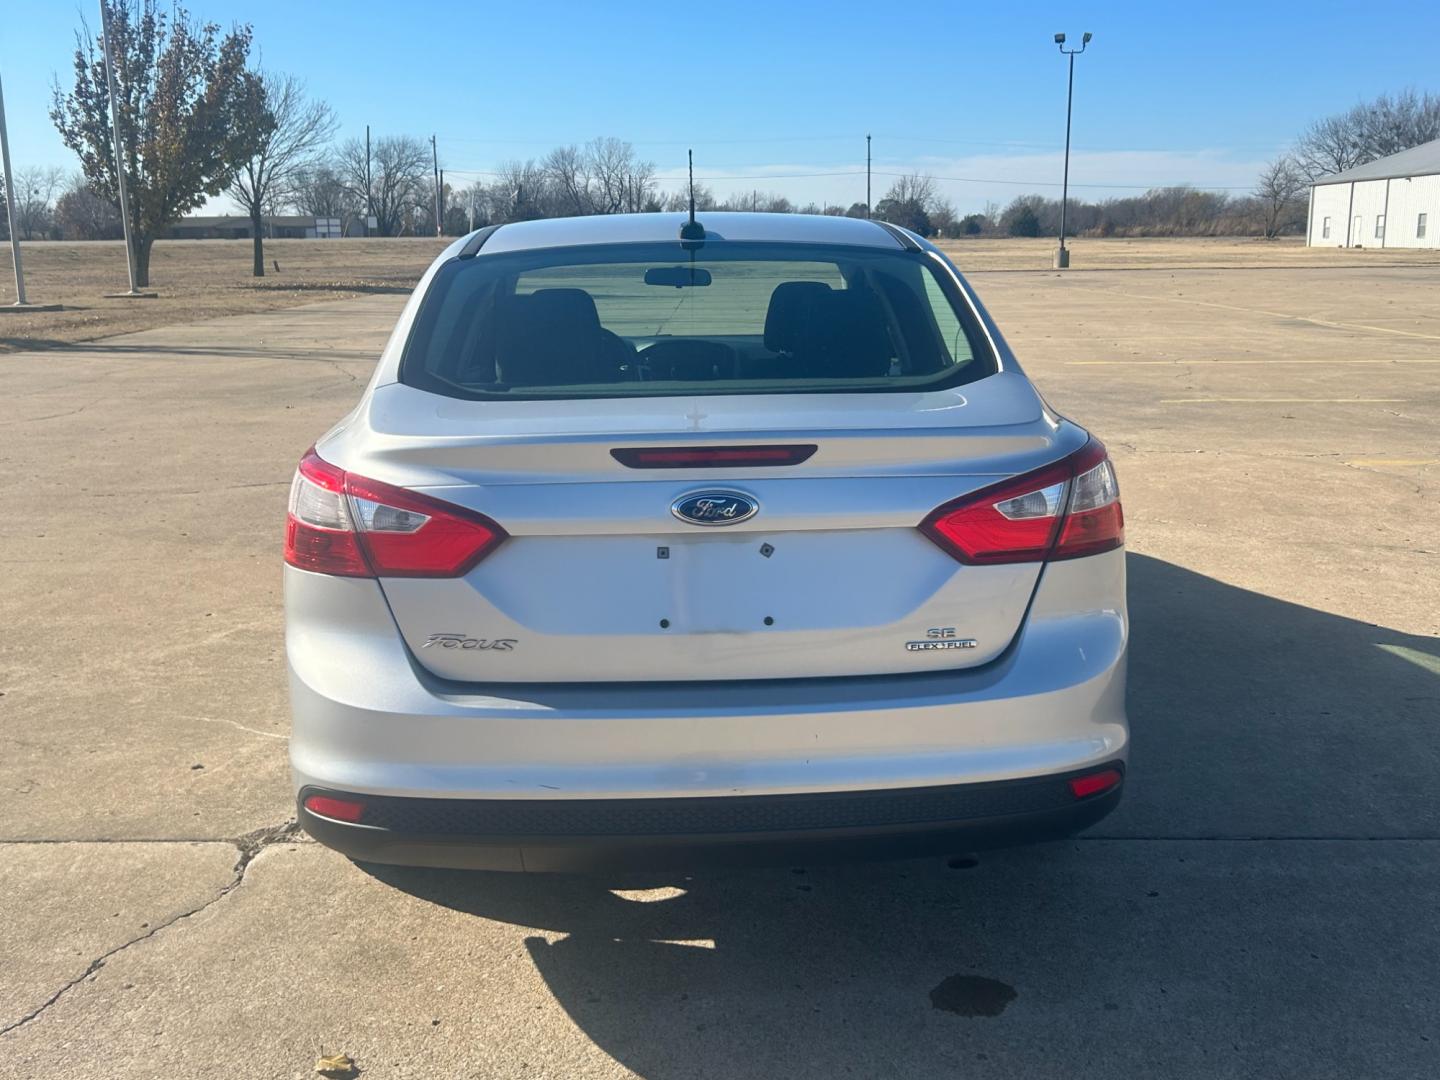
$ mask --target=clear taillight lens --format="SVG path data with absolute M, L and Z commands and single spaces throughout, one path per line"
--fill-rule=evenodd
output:
M 975 564 L 1015 563 L 1079 557 L 1120 547 L 1123 543 L 1123 518 L 1115 474 L 1102 444 L 1092 438 L 1082 449 L 1062 461 L 975 492 L 938 508 L 921 524 L 922 531 L 959 561 Z
M 292 482 L 287 519 L 284 556 L 287 563 L 302 569 L 334 575 L 365 577 L 373 576 L 358 542 L 344 489 L 346 473 L 319 458 L 312 448 L 301 461 Z
M 341 470 L 320 458 L 312 448 L 301 461 L 291 489 L 285 548 L 285 561 L 299 568 L 332 575 L 374 577 L 453 577 L 465 574 L 507 537 L 503 529 L 485 516 L 459 506 Z
M 1119 498 L 1118 484 L 1112 464 L 1106 457 L 1076 477 L 1072 484 L 1072 490 L 1065 520 L 1052 558 L 1073 558 L 1111 550 L 1123 544 L 1123 513 Z

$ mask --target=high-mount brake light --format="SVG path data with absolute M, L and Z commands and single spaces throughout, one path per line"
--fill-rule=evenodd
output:
M 1063 460 L 977 491 L 935 509 L 919 527 L 936 543 L 961 562 L 973 564 L 1020 563 L 1074 558 L 1115 549 L 1124 544 L 1123 517 L 1116 477 L 1103 445 L 1093 438 L 1082 448 Z
M 628 468 L 641 469 L 786 466 L 798 464 L 808 460 L 817 450 L 816 444 L 792 444 L 788 445 L 755 445 L 733 446 L 620 448 L 610 450 L 612 458 Z
M 291 488 L 284 554 L 286 562 L 298 568 L 326 574 L 357 577 L 455 577 L 464 575 L 506 538 L 505 530 L 484 515 L 431 497 L 349 473 L 321 459 L 312 447 L 300 461 Z

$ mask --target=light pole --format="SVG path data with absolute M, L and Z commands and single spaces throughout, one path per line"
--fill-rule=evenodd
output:
M 6 208 L 16 290 L 15 307 L 29 307 L 24 286 L 24 278 L 15 209 L 16 184 L 11 165 L 4 111 L 3 90 L 0 90 L 0 159 L 6 187 Z
M 866 218 L 868 219 L 872 216 L 871 203 L 871 135 L 867 133 L 866 138 L 867 150 L 866 173 L 867 180 L 866 189 L 866 200 L 865 204 Z
M 1065 152 L 1062 188 L 1062 209 L 1059 240 L 1059 244 L 1054 260 L 1054 269 L 1064 269 L 1069 267 L 1069 252 L 1065 245 L 1067 226 L 1068 196 L 1068 170 L 1070 150 L 1073 95 L 1074 56 L 1084 52 L 1093 35 L 1089 32 L 1084 32 L 1082 38 L 1082 45 L 1077 49 L 1065 49 L 1066 36 L 1063 32 L 1055 34 L 1054 39 L 1061 53 L 1069 58 Z
M 124 143 L 121 134 L 120 119 L 107 7 L 104 0 L 100 1 L 102 39 L 116 162 L 116 170 L 119 205 L 126 251 L 129 288 L 126 294 L 109 294 L 116 296 L 138 297 L 142 296 L 137 287 L 136 249 L 134 245 L 126 181 Z

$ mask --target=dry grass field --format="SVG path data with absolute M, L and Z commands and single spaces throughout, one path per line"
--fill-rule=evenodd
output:
M 28 297 L 33 304 L 62 304 L 62 310 L 30 313 L 0 309 L 0 352 L 58 346 L 199 319 L 256 312 L 366 294 L 407 292 L 445 242 L 430 237 L 343 241 L 275 240 L 266 243 L 267 277 L 251 277 L 251 247 L 248 241 L 172 241 L 156 243 L 151 268 L 153 299 L 105 298 L 104 294 L 125 290 L 127 281 L 123 247 L 119 242 L 37 242 L 23 245 Z M 1308 249 L 1297 238 L 1273 242 L 1230 238 L 1079 239 L 1073 241 L 1072 273 L 1099 270 L 1348 267 L 1415 265 L 1440 266 L 1440 251 Z M 964 271 L 1038 271 L 1051 266 L 1053 238 L 947 241 L 942 245 Z M 0 256 L 0 306 L 13 301 L 13 278 L 7 249 Z
M 267 277 L 251 277 L 252 249 L 249 241 L 158 241 L 151 262 L 151 299 L 105 298 L 105 293 L 124 292 L 128 286 L 124 249 L 120 242 L 40 242 L 23 244 L 22 254 L 28 299 L 32 304 L 61 304 L 63 310 L 27 313 L 9 310 L 0 315 L 0 352 L 56 346 L 201 319 L 291 307 L 316 301 L 377 293 L 407 293 L 446 241 L 430 238 L 337 241 L 276 240 L 265 243 Z M 0 260 L 0 304 L 14 301 L 14 280 L 7 244 Z

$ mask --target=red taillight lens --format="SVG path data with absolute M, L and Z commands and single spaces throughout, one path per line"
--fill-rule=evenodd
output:
M 318 457 L 313 448 L 302 458 L 292 485 L 286 534 L 285 560 L 292 565 L 315 572 L 346 576 L 415 577 L 456 577 L 466 573 L 507 537 L 503 529 L 485 516 L 456 505 L 343 471 Z
M 482 515 L 437 499 L 351 474 L 346 475 L 346 488 L 360 540 L 376 576 L 453 577 L 464 575 L 507 536 L 499 525 Z
M 359 822 L 364 812 L 364 804 L 358 801 L 319 795 L 310 795 L 304 799 L 305 809 L 318 816 L 351 823 Z
M 934 541 L 963 563 L 979 564 L 1030 562 L 1079 557 L 1113 549 L 1123 545 L 1123 518 L 1114 471 L 1102 443 L 1092 438 L 1082 449 L 1059 462 L 977 491 L 938 508 L 919 527 Z
M 1070 779 L 1069 784 L 1073 794 L 1077 799 L 1084 798 L 1110 790 L 1120 784 L 1123 778 L 1121 773 L 1116 769 L 1107 769 L 1099 772 Z

